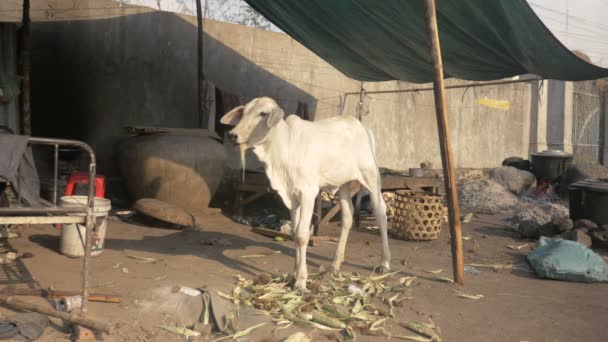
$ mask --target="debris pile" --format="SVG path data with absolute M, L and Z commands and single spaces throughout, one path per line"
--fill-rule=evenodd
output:
M 479 180 L 465 180 L 459 187 L 459 199 L 461 206 L 464 210 L 479 213 L 484 213 L 493 214 L 513 210 L 519 206 L 519 199 L 500 184 L 488 179 L 483 179 Z
M 386 281 L 399 272 L 394 272 L 381 275 L 363 275 L 356 273 L 343 273 L 321 272 L 310 275 L 308 286 L 311 292 L 305 293 L 291 289 L 290 284 L 293 279 L 289 275 L 275 276 L 261 274 L 251 281 L 237 275 L 238 285 L 230 294 L 218 292 L 220 296 L 225 298 L 237 305 L 256 309 L 258 313 L 272 316 L 276 324 L 286 326 L 296 323 L 315 327 L 322 330 L 341 331 L 348 337 L 353 338 L 359 333 L 369 335 L 390 337 L 391 335 L 387 330 L 387 323 L 395 317 L 394 308 L 406 300 L 411 299 L 411 286 L 416 277 L 412 276 L 401 277 L 393 283 Z M 432 337 L 432 341 L 441 341 L 433 324 L 424 324 L 396 322 L 409 329 L 416 331 L 426 337 Z
M 541 226 L 552 221 L 567 218 L 569 214 L 568 208 L 560 204 L 552 203 L 543 203 L 539 205 L 533 205 L 526 208 L 515 213 L 509 220 L 511 222 L 516 226 L 526 221 L 532 222 L 537 225 Z
M 279 230 L 284 226 L 288 226 L 290 222 L 289 220 L 282 220 L 278 214 L 269 213 L 271 214 L 266 213 L 262 216 L 253 216 L 249 217 L 233 216 L 232 219 L 234 221 L 244 225 L 249 225 L 253 227 L 270 228 L 268 229 Z

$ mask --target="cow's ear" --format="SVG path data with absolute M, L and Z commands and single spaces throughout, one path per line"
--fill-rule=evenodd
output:
M 243 115 L 244 106 L 241 105 L 233 109 L 229 112 L 227 113 L 221 118 L 220 123 L 227 125 L 234 126 L 238 124 L 241 119 Z
M 268 127 L 271 128 L 277 125 L 281 119 L 283 119 L 284 115 L 284 111 L 278 106 L 276 106 L 269 114 L 266 122 Z

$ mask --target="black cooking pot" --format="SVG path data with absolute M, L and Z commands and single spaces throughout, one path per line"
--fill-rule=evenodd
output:
M 533 153 L 531 155 L 531 160 L 533 172 L 539 179 L 556 180 L 563 174 L 572 161 L 572 154 L 570 154 L 560 150 L 544 150 L 546 151 Z

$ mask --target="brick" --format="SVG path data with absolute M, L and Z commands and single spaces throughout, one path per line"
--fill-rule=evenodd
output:
M 568 240 L 575 241 L 584 245 L 587 247 L 591 247 L 592 243 L 591 237 L 586 233 L 582 230 L 573 230 L 575 231 L 571 231 L 563 233 L 558 236 L 566 240 Z

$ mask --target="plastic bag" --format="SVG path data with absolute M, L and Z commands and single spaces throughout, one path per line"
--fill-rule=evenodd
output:
M 552 238 L 540 237 L 538 248 L 536 248 L 527 255 L 527 259 L 539 277 L 560 280 L 578 282 L 608 282 L 608 265 L 603 258 L 585 246 L 577 242 L 558 238 Z

